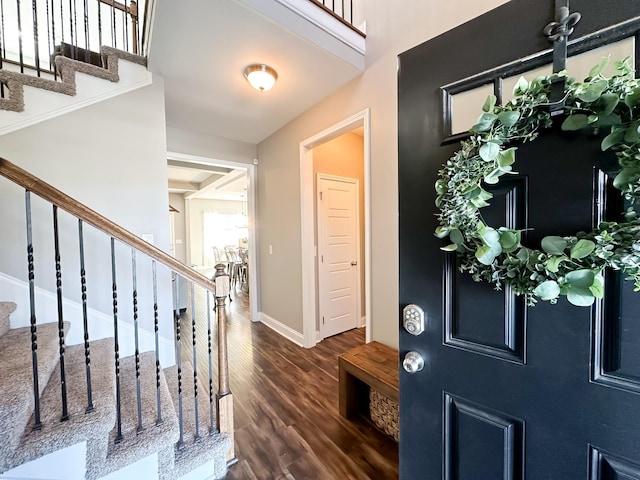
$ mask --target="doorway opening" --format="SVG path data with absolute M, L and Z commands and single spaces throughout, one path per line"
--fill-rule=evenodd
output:
M 320 325 L 321 320 L 318 315 L 320 298 L 319 294 L 317 225 L 316 216 L 316 174 L 321 172 L 316 169 L 323 168 L 324 161 L 315 162 L 318 158 L 343 142 L 360 143 L 359 164 L 361 180 L 360 184 L 362 205 L 362 213 L 360 217 L 362 243 L 359 258 L 354 260 L 358 265 L 360 284 L 362 293 L 358 299 L 361 313 L 357 320 L 357 326 L 366 326 L 366 342 L 371 340 L 371 312 L 370 238 L 370 110 L 366 109 L 301 142 L 300 148 L 301 197 L 302 249 L 303 332 L 304 346 L 309 349 L 322 339 Z M 335 154 L 329 163 L 336 163 L 338 168 L 347 168 L 348 160 L 336 161 Z M 341 170 L 325 173 L 354 177 Z
M 176 212 L 172 212 L 172 251 L 177 259 L 209 276 L 217 263 L 227 264 L 230 274 L 235 274 L 233 288 L 249 293 L 251 320 L 256 321 L 258 317 L 257 290 L 255 215 L 255 165 L 226 161 L 170 152 L 167 157 L 168 170 L 169 204 Z

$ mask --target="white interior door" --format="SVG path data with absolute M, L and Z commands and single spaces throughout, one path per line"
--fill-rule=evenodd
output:
M 317 183 L 318 254 L 319 320 L 321 337 L 325 338 L 357 327 L 360 314 L 359 255 L 359 183 L 357 179 L 318 174 Z

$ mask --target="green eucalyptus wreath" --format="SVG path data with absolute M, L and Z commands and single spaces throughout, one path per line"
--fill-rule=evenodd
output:
M 580 232 L 573 236 L 546 236 L 541 242 L 541 250 L 521 245 L 521 231 L 502 227 L 491 227 L 484 222 L 480 211 L 493 196 L 482 186 L 497 184 L 503 175 L 512 174 L 516 150 L 514 143 L 531 141 L 552 125 L 549 98 L 552 83 L 566 72 L 536 78 L 530 83 L 521 77 L 514 89 L 515 98 L 504 105 L 496 105 L 496 96 L 489 96 L 469 138 L 461 142 L 461 147 L 446 163 L 440 172 L 436 185 L 439 226 L 435 233 L 437 237 L 451 240 L 442 250 L 458 252 L 460 270 L 470 272 L 474 280 L 492 282 L 498 290 L 506 283 L 517 294 L 525 294 L 529 305 L 534 305 L 538 299 L 555 303 L 560 295 L 565 295 L 570 303 L 579 306 L 591 306 L 596 298 L 602 298 L 604 289 L 603 270 L 607 267 L 624 272 L 635 284 L 635 291 L 640 290 L 640 220 L 633 206 L 640 196 L 640 82 L 634 78 L 629 58 L 614 63 L 616 73 L 609 79 L 601 74 L 609 61 L 605 57 L 581 84 L 566 77 L 563 130 L 580 130 L 586 128 L 607 133 L 601 144 L 602 151 L 613 150 L 620 165 L 613 184 L 632 206 L 624 213 L 625 222 L 603 222 L 591 232 Z

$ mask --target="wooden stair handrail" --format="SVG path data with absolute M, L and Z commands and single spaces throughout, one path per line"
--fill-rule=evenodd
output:
M 215 292 L 215 282 L 211 280 L 189 267 L 185 265 L 158 248 L 143 240 L 141 238 L 47 183 L 7 160 L 0 157 L 0 175 L 55 205 L 117 240 L 147 255 L 154 260 L 211 292 Z

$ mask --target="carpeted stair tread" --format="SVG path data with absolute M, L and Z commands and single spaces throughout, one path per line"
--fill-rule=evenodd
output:
M 0 302 L 0 336 L 1 336 L 8 332 L 10 328 L 10 316 L 16 309 L 16 304 L 12 302 Z
M 178 422 L 162 370 L 160 372 L 160 381 L 161 403 L 163 422 L 160 426 L 156 425 L 157 416 L 155 361 L 155 352 L 140 353 L 140 372 L 142 416 L 143 432 L 136 434 L 138 422 L 137 411 L 137 399 L 135 373 L 135 356 L 123 358 L 120 363 L 120 375 L 122 426 L 123 440 L 119 443 L 115 443 L 117 427 L 113 428 L 108 436 L 108 451 L 106 459 L 99 462 L 88 462 L 86 479 L 90 480 L 99 478 L 133 463 L 147 456 L 170 447 L 178 440 L 179 432 Z
M 58 55 L 54 61 L 61 78 L 61 81 L 47 79 L 26 74 L 0 69 L 0 80 L 5 84 L 9 94 L 0 100 L 0 110 L 19 112 L 24 111 L 24 86 L 35 87 L 72 96 L 76 95 L 76 73 L 78 72 L 86 74 L 113 82 L 119 82 L 119 60 L 121 59 L 142 65 L 146 65 L 146 58 L 103 45 L 101 52 L 105 68 Z
M 0 444 L 0 472 L 6 471 L 11 460 L 11 455 L 19 444 L 26 426 L 34 410 L 31 340 L 30 327 L 10 330 L 0 338 L 0 391 L 0 396 L 3 400 L 0 404 L 0 430 L 3 434 L 3 440 Z M 58 358 L 58 333 L 57 322 L 37 325 L 37 345 L 39 393 L 41 394 L 57 364 Z M 65 322 L 65 332 L 69 330 L 69 324 Z M 11 402 L 5 401 L 12 398 Z
M 184 447 L 179 451 L 176 444 L 175 453 L 175 464 L 173 470 L 169 471 L 159 470 L 159 480 L 172 480 L 177 479 L 196 468 L 215 458 L 215 467 L 214 478 L 224 478 L 227 470 L 226 465 L 226 455 L 231 445 L 228 437 L 221 434 L 216 430 L 210 435 L 210 414 L 209 391 L 203 387 L 198 379 L 198 410 L 199 440 L 195 441 L 195 404 L 193 367 L 188 361 L 181 364 L 183 401 L 183 435 Z M 173 400 L 177 412 L 178 406 L 178 384 L 177 365 L 165 369 L 165 375 Z M 215 396 L 214 399 L 214 429 L 216 429 L 215 420 Z
M 13 467 L 47 454 L 92 438 L 106 437 L 112 428 L 115 421 L 115 379 L 114 368 L 109 366 L 113 363 L 114 345 L 112 337 L 90 343 L 90 362 L 100 368 L 91 368 L 91 383 L 94 410 L 86 414 L 87 398 L 86 371 L 84 345 L 67 347 L 65 355 L 65 366 L 69 420 L 61 422 L 60 362 L 58 364 L 41 396 L 41 417 L 43 426 L 41 430 L 33 431 L 28 425 L 18 448 L 12 457 Z M 103 457 L 107 452 L 103 449 L 98 452 L 87 449 L 88 462 Z

